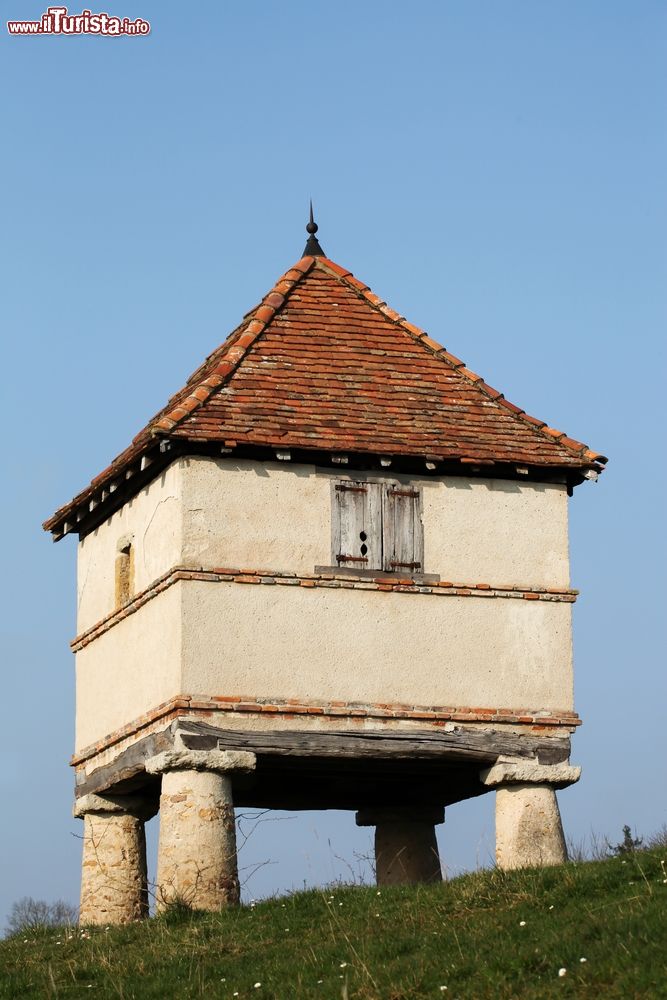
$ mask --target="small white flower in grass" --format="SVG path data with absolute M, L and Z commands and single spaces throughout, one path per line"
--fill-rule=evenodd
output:
M 567 974 L 567 970 L 565 967 L 561 967 L 558 971 L 558 976 L 562 978 L 563 977 Z
M 520 920 L 519 926 L 523 927 L 526 926 L 526 922 L 527 921 L 523 920 L 521 922 Z
M 579 963 L 586 963 L 587 961 L 588 960 L 584 957 L 581 957 L 579 961 L 581 962 Z
M 449 988 L 445 985 L 441 985 L 439 988 L 441 992 L 447 991 L 448 989 Z
M 239 992 L 237 991 L 236 991 L 231 995 L 235 996 L 239 996 Z
M 343 906 L 343 902 L 339 902 L 339 907 L 342 907 Z
M 554 909 L 554 905 L 553 904 L 549 906 L 549 910 L 553 910 Z
M 381 895 L 381 891 L 379 889 L 376 893 L 377 896 L 380 896 Z
M 253 988 L 257 989 L 261 987 L 261 982 L 256 982 Z
M 342 962 L 339 967 L 342 968 L 346 968 L 348 964 L 347 962 Z

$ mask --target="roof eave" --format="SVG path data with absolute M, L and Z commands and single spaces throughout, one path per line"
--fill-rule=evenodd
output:
M 153 434 L 127 462 L 112 465 L 71 501 L 59 509 L 43 523 L 43 529 L 51 533 L 55 542 L 69 534 L 84 535 L 111 515 L 177 458 L 196 453 L 219 458 L 232 453 L 235 458 L 250 457 L 265 461 L 285 460 L 297 464 L 329 465 L 334 468 L 376 467 L 390 473 L 410 468 L 423 476 L 465 475 L 515 479 L 526 482 L 560 479 L 572 488 L 587 479 L 596 479 L 604 470 L 603 462 L 584 460 L 561 464 L 490 458 L 470 454 L 457 456 L 431 452 L 363 450 L 320 445 L 312 448 L 279 444 L 274 441 L 234 442 L 224 439 L 192 440 L 159 432 Z

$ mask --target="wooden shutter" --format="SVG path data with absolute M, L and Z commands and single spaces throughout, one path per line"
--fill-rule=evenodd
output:
M 333 484 L 333 564 L 341 568 L 358 569 L 382 569 L 381 490 L 380 484 L 346 481 Z
M 385 484 L 383 491 L 382 505 L 384 569 L 389 572 L 405 570 L 415 573 L 423 573 L 423 528 L 421 514 L 421 492 L 410 485 L 392 484 Z

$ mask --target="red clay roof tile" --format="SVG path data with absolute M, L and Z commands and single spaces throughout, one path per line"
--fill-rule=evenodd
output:
M 132 444 L 85 490 L 45 522 L 45 529 L 54 531 L 84 503 L 88 503 L 94 488 L 114 478 L 150 446 L 159 432 L 178 439 L 259 445 L 458 460 L 468 463 L 517 463 L 560 468 L 585 469 L 607 460 L 575 440 L 525 414 L 419 328 L 406 321 L 348 271 L 324 257 L 305 257 L 290 268 L 226 341 L 207 358 L 186 384 L 134 439 Z

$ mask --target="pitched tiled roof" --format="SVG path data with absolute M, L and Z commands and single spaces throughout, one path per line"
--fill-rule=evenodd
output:
M 150 422 L 119 457 L 80 494 L 45 523 L 46 530 L 54 530 L 95 493 L 113 481 L 160 437 L 200 442 L 217 441 L 230 446 L 256 446 L 418 457 L 467 463 L 506 463 L 577 470 L 599 469 L 606 459 L 586 446 L 526 414 L 418 328 L 401 317 L 352 274 L 325 257 L 304 257 L 280 279 L 273 289 Z

